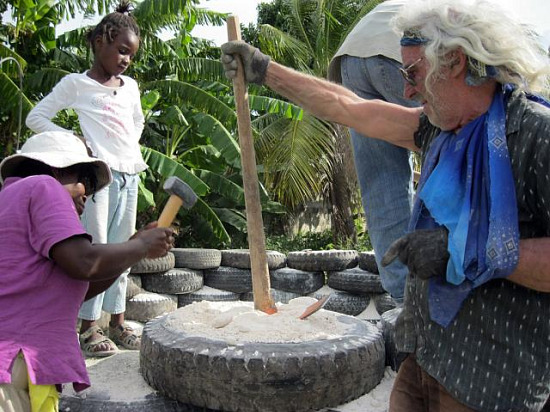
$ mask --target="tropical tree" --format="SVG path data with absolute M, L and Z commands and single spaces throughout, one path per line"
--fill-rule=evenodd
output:
M 236 137 L 236 120 L 230 84 L 224 77 L 219 58 L 219 50 L 209 42 L 191 37 L 190 32 L 195 23 L 223 24 L 225 15 L 196 8 L 197 0 L 144 0 L 138 4 L 133 12 L 141 29 L 142 47 L 128 74 L 137 80 L 142 91 L 142 104 L 146 119 L 142 148 L 144 156 L 150 168 L 143 175 L 140 191 L 140 221 L 155 219 L 159 208 L 155 205 L 163 205 L 166 197 L 161 185 L 166 176 L 176 175 L 189 184 L 201 198 L 189 213 L 180 213 L 180 244 L 187 242 L 197 245 L 228 245 L 238 237 L 245 239 L 244 195 L 240 170 L 240 152 Z M 4 50 L 17 56 L 25 70 L 24 87 L 17 87 L 8 71 L 0 70 L 0 89 L 11 91 L 6 96 L 24 96 L 23 119 L 34 103 L 42 98 L 64 76 L 72 72 L 81 72 L 90 67 L 92 56 L 84 41 L 87 28 L 79 28 L 58 36 L 52 46 L 42 47 L 40 56 L 24 56 L 16 37 L 2 45 Z M 291 104 L 259 94 L 250 102 L 255 113 L 288 118 L 299 117 L 302 111 Z M 78 120 L 71 110 L 57 114 L 56 122 L 78 132 Z M 281 213 L 285 210 L 278 203 L 271 201 L 266 190 L 262 185 L 262 207 L 266 213 Z M 17 107 L 17 101 L 12 97 L 5 106 L 6 114 L 0 121 L 9 126 L 14 116 L 10 111 Z M 60 3 L 56 3 L 48 13 L 66 16 L 60 10 Z M 65 3 L 65 7 L 71 5 L 77 10 L 83 11 L 84 2 Z M 14 147 L 5 145 L 3 156 L 11 153 Z M 165 40 L 166 32 L 172 33 L 172 38 Z M 3 32 L 10 32 L 11 28 L 2 26 Z M 52 18 L 50 24 L 54 26 L 58 20 Z M 18 15 L 19 11 L 14 5 L 14 14 Z
M 300 119 L 265 121 L 259 128 L 261 132 L 259 142 L 261 162 L 265 165 L 266 184 L 275 195 L 275 199 L 291 208 L 320 196 L 331 206 L 332 212 L 333 231 L 336 243 L 355 242 L 354 211 L 360 209 L 355 173 L 347 129 L 305 115 Z M 273 2 L 259 4 L 258 27 L 248 27 L 244 35 L 257 37 L 246 38 L 277 61 L 313 76 L 326 77 L 330 60 L 349 32 L 361 18 L 381 0 L 274 0 Z

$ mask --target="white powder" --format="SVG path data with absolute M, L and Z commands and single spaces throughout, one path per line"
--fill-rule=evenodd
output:
M 372 391 L 353 401 L 334 408 L 334 412 L 387 412 L 389 407 L 389 399 L 397 372 L 393 371 L 390 367 L 386 367 L 383 379 Z
M 365 310 L 356 316 L 356 317 L 360 319 L 365 320 L 377 321 L 381 319 L 381 317 L 377 311 L 376 308 L 375 304 L 374 299 L 371 299 L 369 303 L 369 304 Z
M 64 385 L 63 394 L 71 396 L 77 396 L 85 398 L 125 402 L 142 400 L 147 396 L 154 396 L 157 392 L 146 383 L 139 372 L 139 353 L 136 351 L 129 351 L 123 350 L 112 356 L 104 358 L 90 358 L 86 359 L 87 370 L 91 383 L 91 387 L 75 395 L 72 385 Z
M 316 302 L 315 298 L 301 297 L 291 300 L 288 305 L 277 303 L 278 313 L 270 315 L 254 310 L 252 302 L 197 302 L 181 308 L 167 316 L 167 324 L 176 330 L 182 330 L 188 335 L 200 336 L 237 343 L 252 342 L 294 342 L 327 339 L 345 335 L 348 326 L 338 321 L 338 317 L 347 316 L 335 312 L 320 310 L 303 321 L 298 318 L 309 305 Z M 89 375 L 92 382 L 92 387 L 80 395 L 117 401 L 137 401 L 155 395 L 156 391 L 147 385 L 139 373 L 139 353 L 132 351 L 120 351 L 117 355 L 107 358 L 91 358 L 86 360 Z M 388 410 L 389 396 L 396 373 L 388 367 L 380 384 L 367 394 L 351 402 L 331 409 L 336 412 L 384 412 Z M 66 385 L 64 393 L 75 396 L 71 385 Z M 371 317 L 371 310 L 362 314 Z
M 206 301 L 196 302 L 178 309 L 167 316 L 166 325 L 174 330 L 185 332 L 187 335 L 205 337 L 216 340 L 223 340 L 230 344 L 236 344 L 248 342 L 265 343 L 291 343 L 338 338 L 344 336 L 351 326 L 338 320 L 345 315 L 322 309 L 302 321 L 299 317 L 306 308 L 318 300 L 311 297 L 300 297 L 292 300 L 287 304 L 277 303 L 277 313 L 270 315 L 254 309 L 253 302 L 210 302 Z

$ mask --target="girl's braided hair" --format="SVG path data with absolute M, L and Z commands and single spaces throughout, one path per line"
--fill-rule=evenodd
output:
M 128 0 L 122 0 L 114 12 L 108 14 L 92 29 L 87 34 L 87 41 L 94 52 L 94 40 L 97 36 L 101 36 L 103 40 L 111 44 L 122 29 L 130 29 L 139 39 L 140 33 L 139 27 L 131 13 L 132 6 Z

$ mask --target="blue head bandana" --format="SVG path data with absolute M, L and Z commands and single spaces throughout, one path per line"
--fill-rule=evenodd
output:
M 400 41 L 400 46 L 415 46 L 424 44 L 429 42 L 429 39 L 422 36 L 420 29 L 409 29 L 404 32 L 402 37 Z
M 470 86 L 477 86 L 482 84 L 489 79 L 496 77 L 498 73 L 495 67 L 484 63 L 472 57 L 467 56 L 467 60 L 468 68 L 466 78 L 466 83 Z M 432 40 L 423 36 L 419 28 L 414 28 L 405 30 L 400 41 L 400 46 L 414 46 L 423 45 L 428 43 Z

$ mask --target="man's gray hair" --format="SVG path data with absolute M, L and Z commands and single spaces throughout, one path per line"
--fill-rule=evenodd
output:
M 425 48 L 425 55 L 431 66 L 427 78 L 439 75 L 441 66 L 449 63 L 450 52 L 460 48 L 468 57 L 469 71 L 469 84 L 479 84 L 489 77 L 493 78 L 500 83 L 511 83 L 526 91 L 547 93 L 550 86 L 550 61 L 546 52 L 534 31 L 511 16 L 497 3 L 484 0 L 412 0 L 405 5 L 393 20 L 394 28 L 401 33 L 412 33 L 413 40 Z M 479 76 L 479 66 L 487 69 L 488 77 Z

